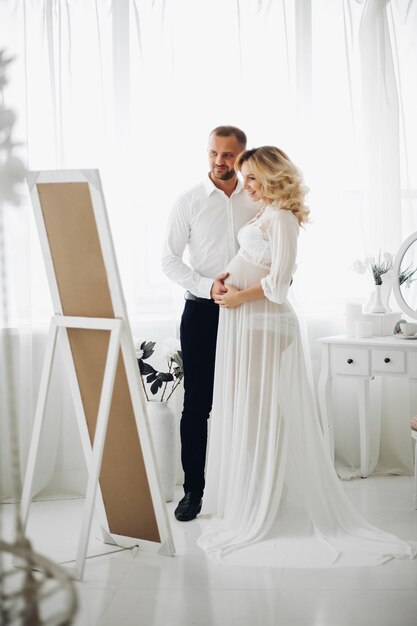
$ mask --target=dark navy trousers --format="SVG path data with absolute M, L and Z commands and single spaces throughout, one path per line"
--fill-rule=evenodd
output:
M 206 456 L 208 421 L 212 406 L 215 357 L 219 312 L 219 306 L 209 299 L 200 301 L 186 300 L 181 320 L 180 337 L 184 368 L 184 403 L 180 426 L 181 446 L 181 460 L 185 476 L 184 487 L 184 492 L 193 492 L 197 495 L 202 495 L 205 484 L 204 472 Z

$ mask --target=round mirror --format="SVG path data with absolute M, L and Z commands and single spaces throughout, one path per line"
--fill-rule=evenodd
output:
M 394 275 L 399 278 L 394 281 L 393 289 L 398 304 L 403 312 L 410 317 L 417 320 L 417 231 L 405 240 L 399 249 L 395 259 L 393 269 Z

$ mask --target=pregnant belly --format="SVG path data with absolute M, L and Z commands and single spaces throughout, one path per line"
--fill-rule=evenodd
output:
M 231 274 L 224 283 L 233 285 L 240 289 L 244 289 L 259 284 L 260 280 L 269 273 L 267 269 L 249 262 L 239 255 L 236 255 L 231 261 L 225 270 Z
M 281 304 L 274 303 L 266 298 L 260 298 L 243 304 L 231 310 L 222 309 L 220 313 L 221 327 L 226 323 L 230 323 L 238 316 L 243 316 L 245 320 L 243 327 L 248 332 L 261 331 L 263 337 L 266 332 L 272 333 L 271 337 L 280 337 L 280 350 L 285 350 L 291 343 L 298 326 L 295 314 L 291 306 L 287 301 Z M 231 261 L 226 270 L 231 274 L 224 283 L 233 285 L 239 289 L 244 289 L 259 284 L 262 278 L 269 274 L 268 269 L 250 262 L 237 254 Z

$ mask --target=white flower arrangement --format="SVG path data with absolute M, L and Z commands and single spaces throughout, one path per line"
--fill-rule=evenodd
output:
M 381 260 L 381 252 L 379 255 L 377 260 L 375 257 L 365 257 L 364 260 L 357 259 L 352 263 L 351 269 L 358 274 L 365 274 L 367 270 L 371 271 L 375 285 L 381 285 L 389 279 L 393 278 L 391 270 L 393 263 L 393 256 L 387 252 L 383 254 Z
M 389 253 L 384 253 L 382 262 L 380 254 L 377 262 L 374 257 L 365 257 L 364 260 L 356 259 L 353 263 L 350 269 L 359 274 L 365 274 L 368 269 L 371 270 L 375 284 L 378 285 L 391 283 L 392 284 L 395 278 L 393 268 L 393 256 Z M 408 288 L 411 286 L 411 283 L 417 280 L 415 276 L 417 269 L 411 263 L 406 269 L 400 269 L 398 277 L 400 285 L 403 285 Z

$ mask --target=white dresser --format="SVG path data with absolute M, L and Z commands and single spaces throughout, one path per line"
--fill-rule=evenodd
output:
M 334 436 L 332 414 L 330 403 L 331 381 L 336 377 L 346 377 L 355 379 L 357 383 L 357 397 L 351 400 L 357 402 L 360 433 L 360 475 L 365 478 L 368 474 L 369 458 L 369 381 L 376 376 L 384 376 L 407 377 L 410 383 L 409 388 L 410 417 L 417 412 L 417 339 L 404 339 L 394 336 L 386 336 L 367 338 L 349 338 L 341 336 L 324 337 L 318 340 L 321 344 L 322 354 L 322 362 L 318 388 L 318 397 L 324 434 L 328 445 L 331 458 L 334 459 Z

